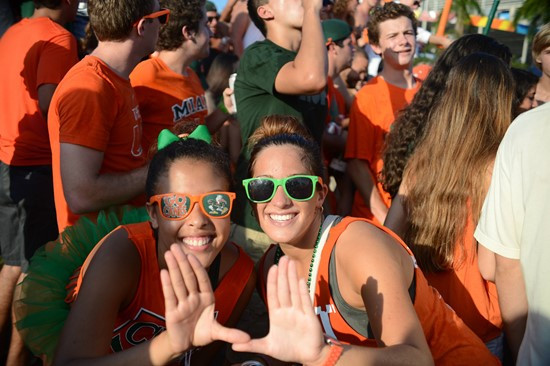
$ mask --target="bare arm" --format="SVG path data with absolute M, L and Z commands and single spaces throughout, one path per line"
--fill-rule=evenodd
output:
M 37 91 L 38 97 L 38 102 L 39 108 L 42 113 L 43 117 L 47 120 L 48 112 L 51 100 L 57 86 L 57 84 L 43 84 L 38 87 Z
M 231 17 L 231 15 L 233 8 L 238 1 L 239 0 L 229 0 L 226 4 L 220 15 L 220 19 L 219 20 L 223 22 L 229 22 Z
M 385 221 L 388 210 L 379 193 L 376 188 L 376 184 L 374 178 L 366 161 L 361 159 L 348 159 L 347 169 L 348 173 L 351 177 L 356 187 L 359 191 L 366 205 L 371 211 L 378 221 L 382 223 Z
M 429 39 L 429 43 L 432 44 L 439 46 L 440 46 L 445 49 L 446 48 L 448 48 L 453 41 L 445 36 L 440 36 L 433 34 L 432 34 Z
M 101 210 L 111 205 L 124 203 L 144 192 L 147 166 L 142 167 L 128 172 L 117 174 L 99 174 L 103 159 L 103 152 L 78 145 L 61 143 L 60 148 L 61 174 L 63 185 L 63 190 L 67 202 L 70 208 L 74 213 L 79 214 Z
M 270 325 L 270 331 L 267 337 L 242 344 L 234 344 L 233 349 L 240 351 L 259 351 L 281 360 L 297 362 L 312 366 L 324 364 L 330 352 L 330 346 L 324 345 L 321 326 L 313 311 L 307 288 L 303 279 L 298 280 L 295 263 L 282 256 L 278 265 L 270 268 L 267 281 Z M 384 332 L 380 326 L 375 331 L 381 336 L 380 340 L 385 347 L 375 348 L 347 345 L 337 363 L 341 365 L 364 364 L 378 364 L 393 365 L 410 364 L 410 360 L 415 360 L 415 364 L 429 365 L 433 364 L 430 352 L 406 289 L 402 277 L 391 271 L 397 268 L 390 266 L 386 269 L 392 273 L 383 279 L 377 275 L 387 275 L 380 273 L 372 276 L 381 279 L 380 281 L 370 281 L 371 277 L 362 288 L 363 295 L 372 300 L 365 300 L 365 307 L 373 306 L 368 319 L 375 322 L 384 321 Z M 412 262 L 408 261 L 408 265 L 412 268 Z M 389 292 L 391 296 L 383 296 Z M 384 259 L 383 264 L 389 264 Z
M 302 40 L 295 60 L 284 65 L 279 71 L 275 80 L 275 90 L 282 94 L 298 95 L 307 94 L 319 94 L 326 86 L 326 81 L 328 73 L 328 66 L 327 53 L 322 31 L 319 15 L 321 6 L 321 0 L 307 0 L 303 2 L 304 12 L 302 31 Z
M 500 309 L 504 324 L 504 327 L 507 339 L 515 359 L 517 359 L 518 352 L 522 341 L 525 330 L 528 310 L 524 279 L 519 259 L 511 259 L 495 254 L 496 260 L 495 280 L 498 292 Z
M 244 36 L 248 27 L 250 23 L 250 19 L 247 12 L 242 12 L 236 16 L 232 24 L 231 23 L 230 37 L 232 41 L 233 45 L 233 50 L 236 55 L 240 57 L 242 56 L 244 50 L 243 41 Z
M 154 360 L 150 358 L 153 342 L 146 342 L 126 351 L 113 354 L 109 354 L 109 348 L 116 318 L 119 310 L 129 304 L 139 281 L 141 262 L 137 250 L 129 240 L 125 229 L 119 229 L 107 237 L 105 242 L 100 248 L 92 260 L 87 270 L 77 299 L 72 307 L 64 327 L 57 350 L 54 365 L 103 365 L 150 364 Z M 161 333 L 154 342 L 162 341 L 165 336 Z M 94 318 L 89 318 L 92 313 Z

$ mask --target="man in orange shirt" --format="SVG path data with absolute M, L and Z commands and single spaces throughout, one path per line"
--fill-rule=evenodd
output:
M 189 66 L 193 62 L 207 57 L 209 53 L 209 41 L 211 33 L 208 27 L 204 0 L 181 1 L 177 0 L 161 0 L 161 6 L 171 10 L 169 23 L 161 29 L 156 47 L 159 55 L 142 62 L 136 66 L 130 76 L 131 82 L 137 97 L 143 122 L 143 148 L 147 152 L 152 143 L 155 142 L 161 130 L 166 128 L 170 129 L 176 123 L 183 120 L 193 120 L 200 124 L 206 124 L 211 133 L 215 133 L 229 117 L 224 105 L 216 109 L 209 116 L 205 96 L 205 92 L 197 75 Z M 224 93 L 228 106 L 230 97 Z
M 14 287 L 21 273 L 26 272 L 30 258 L 38 247 L 56 238 L 58 234 L 53 196 L 51 159 L 46 120 L 47 113 L 53 92 L 67 71 L 78 61 L 76 40 L 62 25 L 74 19 L 78 4 L 76 0 L 60 1 L 35 1 L 35 10 L 32 17 L 24 19 L 8 29 L 0 40 L 0 119 L 0 252 L 4 264 L 0 272 L 0 333 L 7 329 Z M 21 346 L 17 349 L 14 336 L 12 340 L 12 350 L 6 364 L 19 363 L 13 356 L 20 356 Z
M 369 42 L 374 51 L 382 56 L 384 66 L 382 72 L 376 77 L 370 80 L 357 94 L 350 113 L 350 124 L 345 156 L 348 161 L 347 169 L 357 188 L 351 215 L 373 219 L 379 223 L 384 222 L 390 203 L 390 196 L 383 189 L 377 178 L 382 169 L 381 155 L 386 135 L 399 110 L 412 101 L 413 96 L 420 87 L 420 82 L 412 75 L 412 64 L 415 51 L 416 19 L 409 7 L 400 4 L 389 2 L 375 9 L 371 14 L 368 25 Z
M 54 95 L 48 117 L 48 123 L 52 153 L 54 191 L 59 231 L 73 224 L 82 213 L 94 218 L 98 211 L 113 205 L 129 203 L 138 205 L 144 203 L 144 199 L 135 198 L 144 193 L 145 181 L 147 171 L 145 154 L 141 146 L 141 118 L 136 98 L 129 80 L 129 74 L 141 59 L 152 52 L 156 43 L 161 22 L 167 22 L 168 10 L 160 11 L 158 0 L 89 0 L 88 7 L 90 22 L 99 43 L 96 49 L 71 69 L 59 85 Z

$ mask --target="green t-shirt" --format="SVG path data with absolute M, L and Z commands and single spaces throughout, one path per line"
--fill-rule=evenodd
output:
M 327 111 L 326 92 L 315 95 L 283 95 L 275 91 L 275 79 L 280 69 L 286 64 L 294 60 L 297 53 L 283 48 L 266 39 L 266 40 L 254 43 L 246 49 L 241 59 L 235 83 L 235 94 L 237 109 L 237 116 L 240 126 L 243 145 L 235 173 L 237 197 L 232 215 L 233 221 L 240 225 L 257 230 L 261 230 L 256 220 L 252 214 L 252 209 L 246 197 L 241 181 L 248 177 L 248 163 L 251 154 L 246 145 L 248 139 L 259 125 L 262 117 L 275 114 L 295 116 L 303 122 L 316 141 L 320 144 L 324 128 L 324 123 Z

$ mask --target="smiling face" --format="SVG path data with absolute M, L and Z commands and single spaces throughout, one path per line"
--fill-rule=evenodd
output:
M 321 189 L 317 188 L 313 198 L 307 201 L 294 201 L 285 194 L 283 187 L 279 186 L 272 200 L 268 202 L 255 204 L 256 216 L 264 232 L 274 241 L 280 243 L 286 243 L 298 246 L 305 245 L 303 238 L 311 237 L 312 225 L 319 215 L 327 190 L 326 185 Z M 285 145 L 274 145 L 264 148 L 256 157 L 252 173 L 254 177 L 269 177 L 278 179 L 296 175 L 310 175 L 315 174 L 308 170 L 303 163 L 303 151 L 298 147 L 287 144 Z M 315 227 L 313 235 L 315 237 L 317 229 Z
M 158 258 L 162 268 L 164 261 L 163 255 L 173 243 L 178 244 L 186 254 L 191 253 L 196 256 L 204 267 L 207 269 L 221 250 L 228 239 L 230 230 L 230 217 L 219 219 L 209 217 L 202 212 L 198 203 L 193 206 L 189 215 L 182 220 L 166 220 L 159 212 L 157 203 L 151 204 L 147 203 L 147 207 L 153 228 L 158 229 Z M 191 195 L 198 195 L 203 193 L 228 190 L 229 184 L 223 175 L 217 173 L 211 163 L 189 158 L 184 158 L 176 161 L 171 165 L 167 174 L 159 179 L 156 195 L 173 192 L 184 193 Z
M 382 22 L 378 25 L 379 29 L 379 45 L 371 45 L 374 51 L 380 55 L 384 61 L 384 66 L 388 65 L 395 69 L 406 69 L 411 68 L 416 46 L 415 33 L 411 20 L 404 16 L 394 19 L 390 19 Z

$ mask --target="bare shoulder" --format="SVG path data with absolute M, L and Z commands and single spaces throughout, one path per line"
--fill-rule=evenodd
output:
M 412 276 L 413 264 L 410 256 L 400 243 L 392 236 L 376 226 L 370 223 L 363 221 L 357 221 L 351 223 L 341 235 L 337 242 L 337 249 L 336 254 L 339 263 L 347 263 L 347 268 L 356 274 L 363 273 L 366 268 L 375 272 L 381 268 L 399 268 Z

